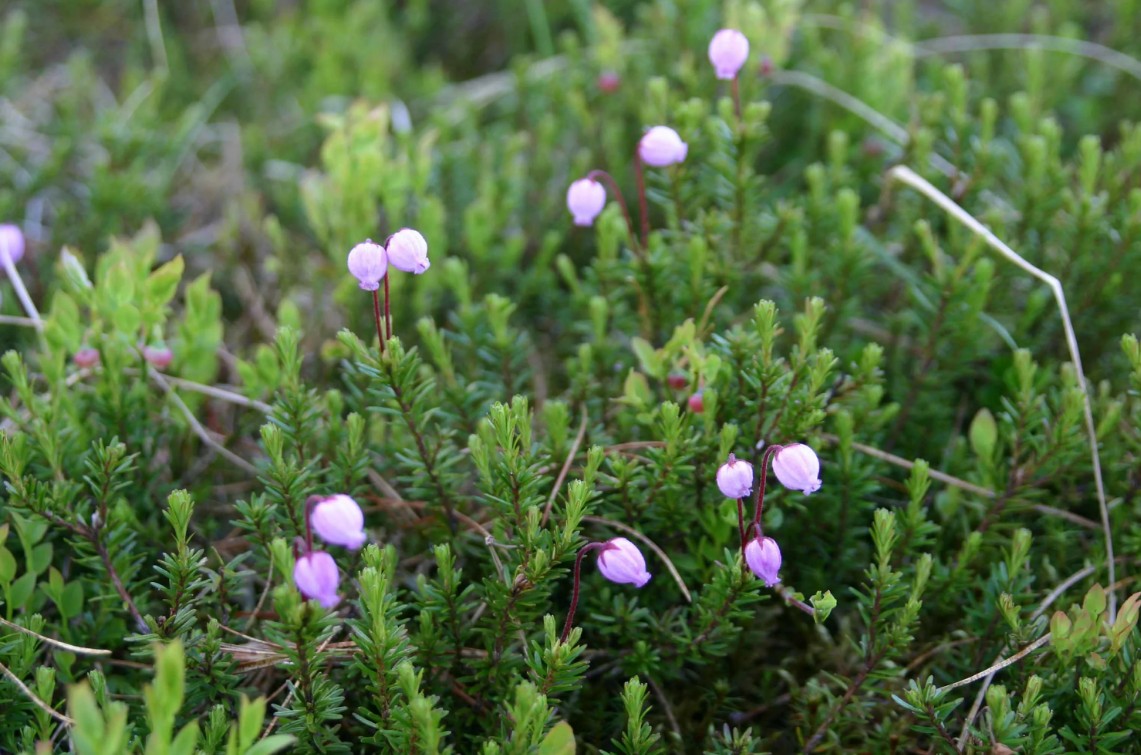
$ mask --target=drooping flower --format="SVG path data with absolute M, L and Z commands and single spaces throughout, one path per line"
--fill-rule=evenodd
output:
M 361 289 L 369 291 L 375 291 L 380 287 L 380 282 L 386 274 L 388 261 L 384 247 L 372 242 L 370 239 L 353 247 L 348 256 L 347 263 L 349 271 L 358 281 Z
M 143 350 L 143 354 L 146 361 L 158 370 L 164 370 L 170 365 L 173 359 L 173 353 L 171 349 L 164 345 L 146 345 Z
M 674 129 L 664 126 L 655 126 L 648 130 L 639 143 L 638 152 L 643 162 L 654 167 L 664 167 L 683 162 L 687 156 L 688 145 L 683 141 Z
M 819 478 L 820 462 L 814 451 L 805 444 L 795 443 L 783 447 L 774 454 L 772 466 L 779 482 L 787 488 L 800 491 L 807 495 L 817 491 L 822 484 Z
M 297 588 L 306 599 L 317 600 L 324 608 L 331 608 L 339 603 L 340 597 L 337 593 L 339 582 L 339 573 L 334 559 L 327 553 L 319 551 L 312 551 L 301 555 L 295 560 L 294 581 Z
M 14 264 L 24 256 L 25 246 L 24 234 L 18 226 L 11 224 L 0 224 L 0 261 L 7 257 Z
M 645 560 L 639 549 L 628 539 L 621 537 L 609 539 L 598 555 L 598 567 L 603 576 L 613 582 L 621 584 L 632 584 L 640 588 L 650 580 L 651 574 L 647 572 Z
M 403 228 L 391 236 L 386 247 L 389 263 L 394 267 L 399 270 L 416 274 L 421 274 L 429 269 L 428 248 L 426 240 L 418 231 L 408 228 Z
M 779 573 L 782 561 L 780 549 L 774 538 L 767 537 L 755 537 L 746 545 L 744 554 L 747 565 L 754 574 L 763 581 L 766 587 L 772 587 L 780 582 Z
M 722 29 L 715 34 L 710 42 L 708 50 L 708 57 L 713 66 L 718 79 L 729 80 L 736 78 L 739 72 L 744 65 L 749 53 L 749 43 L 744 34 L 735 29 Z
M 583 227 L 590 226 L 601 212 L 606 202 L 606 192 L 602 184 L 589 178 L 584 178 L 572 182 L 568 189 L 566 199 L 568 209 L 574 217 L 574 225 Z
M 360 548 L 368 539 L 364 529 L 364 518 L 362 510 L 355 500 L 348 495 L 338 494 L 315 501 L 309 513 L 309 523 L 312 528 L 325 542 L 346 547 L 354 550 Z
M 754 471 L 751 463 L 737 459 L 734 454 L 729 454 L 728 461 L 717 470 L 716 481 L 720 490 L 727 498 L 736 499 L 745 498 L 750 494 L 754 479 Z
M 73 356 L 73 360 L 78 367 L 87 368 L 94 366 L 100 362 L 100 354 L 97 349 L 89 347 L 82 347 Z

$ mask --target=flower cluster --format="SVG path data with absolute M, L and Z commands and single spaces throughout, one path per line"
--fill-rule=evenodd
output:
M 430 268 L 427 243 L 423 235 L 414 229 L 404 228 L 391 235 L 384 246 L 367 239 L 350 250 L 347 260 L 348 271 L 357 279 L 361 289 L 369 291 L 377 291 L 390 263 L 397 270 L 421 275 Z
M 306 599 L 317 600 L 324 608 L 332 608 L 340 602 L 338 591 L 340 576 L 336 563 L 329 553 L 313 549 L 312 536 L 314 532 L 328 544 L 341 546 L 354 550 L 358 549 L 367 541 L 362 510 L 353 498 L 347 495 L 339 494 L 331 496 L 310 498 L 307 506 L 306 535 L 304 540 L 298 539 L 293 577 L 296 588 Z
M 774 539 L 763 535 L 761 521 L 763 510 L 766 471 L 770 460 L 777 479 L 787 489 L 809 494 L 817 491 L 821 487 L 819 459 L 813 450 L 805 444 L 794 443 L 783 446 L 773 446 L 766 450 L 762 460 L 760 483 L 757 488 L 755 512 L 751 525 L 745 526 L 743 501 L 751 493 L 754 482 L 754 469 L 751 463 L 737 459 L 732 453 L 716 473 L 716 480 L 719 490 L 728 498 L 737 500 L 742 554 L 746 565 L 769 588 L 780 583 L 779 572 L 782 561 L 780 548 Z M 754 533 L 752 539 L 746 538 L 749 532 Z

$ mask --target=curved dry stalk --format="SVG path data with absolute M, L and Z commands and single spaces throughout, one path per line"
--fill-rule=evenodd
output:
M 800 71 L 785 70 L 772 72 L 768 77 L 773 83 L 798 87 L 830 101 L 864 120 L 901 146 L 907 146 L 910 142 L 910 137 L 906 129 L 902 125 L 853 96 L 812 75 Z M 931 166 L 948 177 L 958 174 L 955 166 L 939 155 L 932 153 L 930 157 Z
M 1078 345 L 1060 281 L 1020 256 L 973 216 L 925 179 L 906 166 L 898 165 L 888 171 L 887 177 L 904 183 L 919 192 L 977 235 L 1007 260 L 1047 285 L 1053 293 L 1060 313 L 1067 345 L 1083 396 L 1083 410 L 1089 444 L 1106 551 L 1106 565 L 1110 586 L 1116 582 L 1112 533 L 1097 441 L 1096 428 L 1093 417 L 1088 385 L 1084 374 Z M 1108 598 L 1109 622 L 1115 621 L 1117 604 L 1115 592 L 1111 589 Z
M 584 406 L 582 412 L 582 420 L 577 434 L 557 477 L 554 485 L 545 506 L 540 526 L 545 526 L 548 522 L 551 509 L 571 466 L 581 444 L 585 438 L 588 422 L 588 415 Z
M 591 516 L 584 516 L 583 520 L 612 527 L 631 535 L 646 544 L 663 562 L 687 601 L 692 603 L 692 598 L 690 593 L 670 559 L 655 543 L 646 536 L 633 528 L 619 522 L 601 517 Z
M 148 370 L 151 378 L 166 394 L 179 409 L 195 434 L 208 446 L 232 463 L 249 473 L 254 475 L 258 473 L 257 467 L 234 453 L 215 440 L 173 389 L 164 376 L 153 370 Z
M 966 678 L 939 688 L 942 691 L 949 691 L 989 676 L 993 676 L 998 671 L 1017 662 L 1030 653 L 1048 643 L 1052 637 L 1051 633 L 1047 633 L 1010 657 L 998 661 L 991 666 Z
M 5 676 L 36 706 L 66 726 L 72 726 L 75 724 L 74 720 L 63 714 L 57 711 L 39 697 L 29 688 L 4 664 L 0 662 L 0 672 Z
M 110 655 L 112 650 L 89 648 L 70 644 L 38 633 L 0 617 L 0 625 L 10 628 L 36 638 L 41 641 L 66 651 L 84 655 L 93 655 L 97 656 Z
M 929 469 L 928 474 L 933 479 L 989 499 L 997 498 L 998 494 L 994 491 L 934 469 Z M 874 447 L 853 441 L 851 445 L 854 450 L 908 470 L 915 466 L 914 462 Z M 1040 513 L 1065 519 L 1088 529 L 1099 529 L 1101 525 L 1089 519 L 1065 510 L 1043 504 L 1034 504 L 1033 509 Z M 827 442 L 837 444 L 839 440 L 838 436 L 823 433 L 820 437 Z
M 21 304 L 32 323 L 33 327 L 42 332 L 44 327 L 42 319 L 16 267 L 15 263 L 9 254 L 5 253 L 0 256 L 0 264 L 6 273 Z
M 1007 49 L 1026 50 L 1042 50 L 1069 54 L 1093 60 L 1123 72 L 1141 81 L 1141 61 L 1116 50 L 1094 42 L 1047 35 L 1008 33 L 952 36 L 919 41 L 910 45 L 912 53 L 917 58 L 951 53 Z

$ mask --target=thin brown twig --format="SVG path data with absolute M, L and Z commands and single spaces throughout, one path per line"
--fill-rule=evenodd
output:
M 567 475 L 580 446 L 585 437 L 588 423 L 588 416 L 585 406 L 582 409 L 582 420 L 578 432 L 556 479 L 553 487 L 545 506 L 540 526 L 545 527 L 548 521 L 553 504 Z
M 658 699 L 666 716 L 672 730 L 680 743 L 683 736 L 681 729 L 672 709 L 670 702 L 659 685 L 655 681 L 651 676 L 647 676 L 647 682 Z
M 1048 643 L 1052 637 L 1051 633 L 1047 633 L 1030 644 L 1017 653 L 1006 659 L 1002 659 L 985 669 L 959 681 L 940 687 L 940 691 L 949 691 L 968 684 L 988 676 L 992 676 L 996 672 L 1017 662 L 1030 653 Z

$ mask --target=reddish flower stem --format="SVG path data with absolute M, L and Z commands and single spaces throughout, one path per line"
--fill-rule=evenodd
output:
M 581 565 L 584 556 L 591 551 L 604 548 L 607 543 L 597 542 L 592 542 L 585 545 L 577 554 L 574 570 L 574 577 L 572 597 L 566 621 L 560 637 L 560 644 L 565 642 L 573 625 L 573 621 L 577 608 L 580 595 Z
M 742 555 L 742 559 L 744 556 L 744 550 L 747 542 L 744 518 L 744 498 L 737 498 L 737 505 L 739 532 Z
M 376 328 L 380 345 L 380 353 L 384 354 L 386 340 L 384 336 L 384 331 L 381 324 L 381 309 L 379 297 L 379 291 L 373 290 L 374 315 Z
M 605 182 L 619 205 L 627 225 L 631 240 L 639 254 L 641 254 L 641 250 L 637 233 L 634 226 L 628 206 L 620 189 L 616 182 L 610 174 L 602 170 L 593 170 L 586 177 L 591 180 L 601 180 Z
M 739 81 L 739 76 L 734 76 L 731 86 L 732 92 L 732 97 L 734 102 L 735 112 L 739 122 L 742 115 Z
M 774 445 L 767 448 L 763 456 L 760 467 L 760 475 L 755 502 L 755 512 L 753 520 L 753 525 L 759 530 L 761 527 L 761 517 L 762 517 L 768 467 L 771 459 L 783 446 L 778 445 Z
M 392 321 L 390 309 L 390 291 L 389 276 L 386 274 L 383 279 L 384 293 L 384 304 L 385 326 L 386 333 L 384 341 L 392 338 Z
M 644 248 L 648 244 L 649 224 L 647 199 L 645 185 L 643 162 L 639 153 L 635 152 L 635 167 L 636 183 L 639 202 L 639 207 L 641 227 L 641 241 Z

